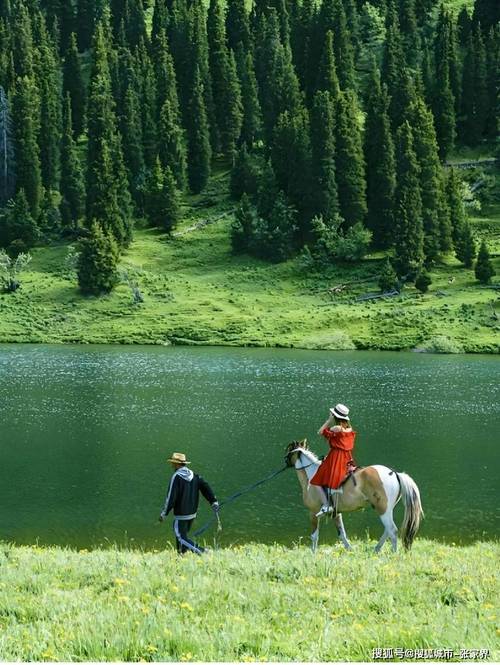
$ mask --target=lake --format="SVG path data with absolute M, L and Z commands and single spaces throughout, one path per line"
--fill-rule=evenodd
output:
M 419 486 L 426 515 L 420 535 L 458 544 L 498 537 L 500 485 L 498 478 L 500 414 L 498 357 L 461 355 L 441 356 L 410 353 L 301 351 L 297 350 L 172 347 L 66 346 L 0 345 L 0 539 L 20 544 L 53 544 L 87 548 L 114 543 L 152 549 L 173 541 L 171 522 L 157 523 L 171 471 L 166 460 L 174 450 L 187 453 L 194 469 L 208 480 L 221 500 L 283 466 L 284 447 L 293 439 L 308 437 L 311 449 L 323 456 L 328 446 L 316 433 L 335 402 L 348 404 L 357 436 L 355 458 L 362 465 L 381 463 L 410 474 Z M 216 542 L 223 545 L 253 541 L 291 545 L 309 537 L 309 519 L 302 504 L 296 472 L 289 470 L 221 510 L 223 529 Z M 377 516 L 369 510 L 344 516 L 349 536 L 379 538 L 382 528 Z M 331 522 L 323 528 L 321 542 L 337 542 Z M 211 514 L 204 501 L 196 525 L 201 526 Z M 203 537 L 212 542 L 216 530 L 210 529 Z M 396 524 L 401 524 L 402 507 L 396 511 Z

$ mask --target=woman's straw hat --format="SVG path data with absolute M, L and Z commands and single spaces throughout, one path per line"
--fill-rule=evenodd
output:
M 334 407 L 330 409 L 330 413 L 334 416 L 340 419 L 347 420 L 349 421 L 349 408 L 344 405 L 339 403 Z
M 191 462 L 187 461 L 185 454 L 182 453 L 174 452 L 170 458 L 166 461 L 173 463 L 180 464 L 191 464 Z

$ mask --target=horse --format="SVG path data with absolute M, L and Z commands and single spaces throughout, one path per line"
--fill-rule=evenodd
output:
M 360 467 L 350 474 L 341 486 L 341 492 L 334 494 L 336 503 L 334 514 L 338 535 L 347 551 L 352 549 L 343 524 L 342 513 L 355 511 L 371 505 L 377 512 L 384 527 L 384 531 L 375 548 L 377 554 L 380 550 L 389 537 L 394 553 L 397 549 L 397 528 L 393 519 L 393 508 L 402 497 L 404 505 L 404 516 L 401 529 L 403 545 L 406 550 L 410 550 L 423 514 L 419 490 L 413 479 L 405 473 L 395 471 L 383 465 L 373 465 L 366 467 Z M 322 487 L 310 484 L 310 481 L 319 467 L 321 462 L 308 447 L 307 440 L 291 442 L 286 449 L 285 462 L 288 467 L 295 467 L 302 490 L 304 506 L 310 510 L 312 551 L 316 551 L 319 539 L 319 520 L 316 514 L 328 500 Z

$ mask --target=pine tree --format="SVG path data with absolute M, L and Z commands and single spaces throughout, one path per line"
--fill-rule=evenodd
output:
M 155 165 L 148 178 L 146 184 L 146 214 L 150 225 L 161 229 L 168 233 L 174 229 L 180 218 L 180 208 L 178 192 L 176 186 L 175 179 L 170 168 L 163 169 L 159 159 L 157 159 Z
M 239 75 L 241 90 L 242 111 L 243 113 L 240 137 L 240 141 L 246 143 L 250 149 L 261 136 L 262 128 L 262 114 L 259 100 L 257 83 L 255 75 L 253 59 L 251 52 L 245 53 L 243 46 L 240 42 L 237 49 L 236 56 L 237 68 Z
M 355 90 L 354 53 L 350 33 L 348 29 L 344 5 L 342 0 L 336 0 L 335 13 L 336 26 L 334 45 L 335 57 L 341 90 Z
M 28 248 L 34 245 L 39 236 L 39 231 L 36 222 L 31 214 L 30 207 L 27 198 L 22 187 L 17 193 L 14 199 L 9 201 L 7 207 L 3 225 L 0 231 L 0 242 L 4 247 L 8 247 L 13 241 L 21 241 L 26 248 Z
M 75 138 L 81 135 L 84 129 L 87 98 L 86 88 L 84 83 L 82 71 L 79 59 L 75 34 L 71 34 L 70 43 L 65 55 L 63 70 L 63 88 L 64 94 L 69 93 L 71 99 L 73 123 Z
M 249 21 L 249 17 L 247 13 L 244 0 L 228 0 L 227 4 L 226 27 L 227 37 L 229 48 L 236 51 L 239 44 L 241 44 L 245 52 L 250 53 L 251 39 Z
M 87 152 L 86 217 L 89 225 L 97 218 L 105 230 L 111 230 L 119 244 L 125 244 L 130 241 L 132 232 L 131 215 L 131 205 L 126 168 L 124 162 L 120 135 L 117 128 L 114 100 L 111 91 L 111 84 L 106 47 L 104 25 L 98 24 L 93 46 L 93 66 L 91 76 L 88 119 L 88 145 Z
M 476 245 L 471 227 L 468 221 L 465 221 L 464 225 L 461 230 L 460 234 L 455 243 L 455 253 L 458 260 L 467 268 L 471 268 L 476 254 Z
M 97 12 L 96 7 L 96 0 L 78 0 L 77 7 L 77 21 L 76 19 L 78 43 L 80 51 L 84 51 L 90 48 L 94 31 Z
M 142 0 L 126 0 L 125 4 L 124 21 L 126 38 L 128 43 L 132 48 L 139 45 L 143 41 L 147 39 L 145 16 Z
M 268 218 L 264 219 L 260 218 L 255 222 L 255 232 L 253 241 L 251 245 L 253 253 L 274 262 L 278 262 L 286 260 L 292 255 L 294 247 L 293 239 L 296 230 L 295 225 L 296 214 L 294 209 L 288 204 L 284 193 L 280 191 L 275 201 L 274 205 Z
M 419 170 L 413 146 L 413 137 L 409 123 L 405 122 L 397 132 L 396 165 L 397 181 L 395 193 L 394 218 L 395 224 L 395 267 L 400 276 L 417 274 L 422 265 L 424 257 L 424 243 L 422 217 L 422 205 L 419 182 Z
M 405 100 L 401 98 L 401 92 L 403 88 L 406 70 L 406 66 L 400 30 L 396 15 L 393 11 L 392 13 L 388 13 L 388 24 L 386 30 L 386 38 L 383 56 L 381 72 L 381 80 L 387 87 L 390 102 L 389 105 L 389 115 L 394 133 L 404 119 L 402 116 L 405 106 Z
M 454 147 L 456 131 L 455 100 L 452 90 L 450 76 L 450 61 L 452 50 L 450 25 L 449 21 L 442 19 L 441 24 L 441 30 L 437 33 L 435 43 L 435 81 L 432 105 L 436 133 L 439 149 L 440 159 L 444 160 Z
M 64 108 L 63 125 L 63 132 L 61 144 L 61 154 L 60 158 L 61 170 L 60 190 L 61 196 L 61 214 L 63 225 L 76 228 L 80 219 L 85 215 L 85 190 L 84 177 L 73 136 L 70 94 L 68 94 Z
M 393 236 L 393 200 L 396 182 L 394 149 L 388 112 L 389 103 L 386 86 L 381 86 L 378 71 L 375 65 L 370 82 L 370 93 L 368 99 L 364 138 L 364 153 L 366 164 L 367 186 L 367 226 L 372 231 L 374 244 L 378 247 L 387 248 L 392 244 Z
M 467 217 L 463 200 L 461 185 L 456 169 L 450 168 L 448 171 L 448 175 L 445 186 L 446 190 L 447 203 L 450 216 L 452 240 L 455 250 L 462 236 L 464 228 L 467 221 Z
M 325 37 L 325 42 L 319 67 L 316 89 L 327 91 L 330 95 L 332 100 L 337 100 L 340 92 L 339 80 L 337 74 L 333 44 L 333 32 L 328 30 Z
M 462 140 L 469 145 L 477 145 L 485 132 L 488 115 L 488 86 L 485 45 L 479 25 L 469 36 L 463 70 L 463 89 L 462 112 L 463 117 Z
M 186 185 L 186 175 L 187 171 L 185 139 L 183 131 L 178 122 L 176 114 L 169 101 L 170 100 L 166 100 L 161 110 L 158 129 L 158 155 L 163 168 L 170 167 L 176 179 L 177 186 L 181 191 Z
M 2 206 L 14 195 L 15 185 L 15 156 L 14 147 L 13 124 L 8 101 L 4 89 L 0 85 L 0 206 Z
M 498 25 L 500 21 L 500 7 L 495 0 L 476 0 L 474 4 L 473 21 L 476 25 L 479 24 L 486 35 L 491 27 Z
M 110 292 L 118 282 L 117 268 L 119 259 L 119 250 L 112 234 L 103 230 L 102 226 L 96 221 L 91 224 L 89 237 L 82 241 L 81 251 L 78 260 L 78 281 L 80 289 L 84 294 L 97 295 Z
M 244 192 L 239 205 L 236 211 L 234 220 L 232 224 L 230 233 L 232 252 L 235 254 L 240 254 L 248 251 L 253 239 L 255 220 L 255 213 L 248 196 Z
M 33 115 L 33 101 L 36 95 L 33 83 L 26 77 L 17 80 L 14 94 L 13 105 L 14 131 L 16 160 L 17 188 L 24 190 L 33 218 L 37 219 L 39 212 L 42 193 L 40 158 L 39 147 L 36 140 L 36 130 Z
M 339 210 L 339 206 L 335 167 L 335 132 L 333 106 L 330 95 L 327 91 L 321 90 L 315 94 L 311 113 L 311 122 L 312 174 L 312 201 L 311 205 L 313 215 L 321 215 L 326 224 L 330 223 Z
M 127 170 L 129 188 L 135 202 L 139 209 L 141 208 L 142 198 L 140 187 L 145 168 L 143 148 L 142 131 L 139 100 L 134 88 L 130 85 L 126 90 L 123 107 L 123 111 L 120 118 L 120 126 L 122 138 L 124 163 Z
M 233 53 L 227 51 L 226 42 L 224 12 L 220 0 L 211 0 L 210 5 L 207 24 L 209 47 L 209 56 L 212 88 L 215 105 L 217 125 L 221 143 L 221 150 L 227 157 L 232 157 L 241 127 L 242 117 L 241 93 L 236 72 L 236 67 Z
M 53 190 L 58 189 L 59 172 L 60 142 L 62 130 L 62 99 L 58 55 L 50 45 L 48 36 L 44 29 L 41 44 L 38 48 L 39 56 L 36 68 L 37 83 L 40 93 L 40 125 L 39 140 L 42 183 L 46 189 Z
M 367 211 L 366 202 L 366 189 L 365 166 L 362 145 L 361 133 L 358 120 L 358 109 L 356 100 L 352 92 L 348 91 L 340 95 L 337 105 L 336 140 L 336 147 L 335 162 L 340 209 L 340 213 L 344 220 L 347 228 L 359 222 L 363 222 Z
M 380 290 L 384 293 L 389 292 L 395 290 L 399 290 L 399 281 L 396 273 L 389 258 L 390 257 L 386 257 L 382 270 L 379 276 L 378 283 Z
M 421 46 L 417 24 L 416 11 L 416 5 L 415 0 L 399 0 L 399 14 L 400 29 L 402 37 L 402 44 L 405 54 L 405 58 L 408 65 L 412 67 L 416 66 Z
M 15 8 L 15 12 L 13 18 L 13 24 L 11 28 L 11 55 L 14 72 L 16 77 L 33 79 L 34 73 L 34 67 L 33 62 L 34 50 L 32 28 L 32 23 L 30 19 L 30 14 L 25 4 L 19 3 Z
M 476 278 L 480 283 L 485 284 L 490 283 L 492 277 L 496 274 L 491 261 L 489 252 L 485 241 L 483 239 L 479 250 L 475 267 L 475 274 Z
M 309 223 L 312 216 L 310 191 L 311 193 L 311 153 L 309 123 L 307 111 L 303 109 L 299 114 L 292 115 L 287 111 L 280 115 L 275 130 L 271 153 L 273 167 L 279 187 L 283 191 L 293 207 L 298 211 L 299 232 L 302 242 L 307 238 L 309 231 Z
M 153 59 L 156 67 L 156 81 L 158 118 L 166 101 L 168 101 L 172 111 L 178 121 L 179 109 L 179 103 L 177 89 L 177 81 L 173 59 L 171 54 L 166 36 L 165 31 L 161 29 L 156 42 L 155 54 Z
M 186 111 L 186 122 L 188 153 L 188 179 L 190 188 L 193 193 L 199 193 L 206 185 L 210 174 L 211 152 L 208 123 L 203 95 L 203 87 L 201 82 L 199 68 L 196 66 L 190 98 Z
M 441 233 L 439 211 L 442 204 L 441 173 L 441 166 L 439 161 L 437 141 L 433 123 L 432 113 L 427 109 L 423 101 L 420 97 L 415 102 L 410 112 L 413 135 L 413 146 L 419 169 L 419 177 L 422 206 L 422 218 L 424 234 L 424 252 L 426 263 L 429 267 L 437 259 L 440 252 L 441 242 L 447 246 L 451 245 L 451 237 L 441 240 Z
M 253 197 L 257 194 L 258 179 L 255 167 L 249 154 L 245 143 L 243 143 L 238 153 L 231 172 L 230 185 L 230 190 L 231 198 L 239 201 L 242 196 L 245 193 Z
M 485 129 L 485 134 L 487 138 L 492 140 L 500 134 L 500 119 L 498 95 L 499 84 L 500 58 L 500 23 L 496 28 L 492 27 L 489 32 L 486 44 L 487 68 L 487 97 L 488 95 Z

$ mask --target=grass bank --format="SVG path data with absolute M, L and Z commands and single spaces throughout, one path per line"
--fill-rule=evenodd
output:
M 453 649 L 459 661 L 459 649 L 489 649 L 491 660 L 499 660 L 498 600 L 500 596 L 498 569 L 500 544 L 480 543 L 462 548 L 418 540 L 410 553 L 372 555 L 373 543 L 357 542 L 354 553 L 346 553 L 339 547 L 323 547 L 315 556 L 306 548 L 287 549 L 277 546 L 251 545 L 212 552 L 201 558 L 191 556 L 179 557 L 171 550 L 152 552 L 110 550 L 93 552 L 0 545 L 0 660 L 195 661 L 372 660 L 372 648 Z
M 360 296 L 378 292 L 377 280 L 384 257 L 374 253 L 355 266 L 332 265 L 317 273 L 302 264 L 299 257 L 276 266 L 247 256 L 231 255 L 229 233 L 234 205 L 227 197 L 227 173 L 218 173 L 202 196 L 186 198 L 182 223 L 175 237 L 169 238 L 152 229 L 137 230 L 132 245 L 123 256 L 122 265 L 137 283 L 145 302 L 135 305 L 130 288 L 122 283 L 112 294 L 98 298 L 83 297 L 77 289 L 76 276 L 67 264 L 68 244 L 33 250 L 33 259 L 17 293 L 0 295 L 0 342 L 187 344 L 252 346 L 278 346 L 317 349 L 374 349 L 397 350 L 418 348 L 429 351 L 498 353 L 499 349 L 500 312 L 498 290 L 477 284 L 472 270 L 465 270 L 451 257 L 432 271 L 432 284 L 428 294 L 422 295 L 409 285 L 399 297 L 358 302 Z M 500 204 L 487 206 L 473 220 L 477 236 L 488 240 L 499 282 L 500 268 Z M 343 285 L 337 293 L 331 288 Z

